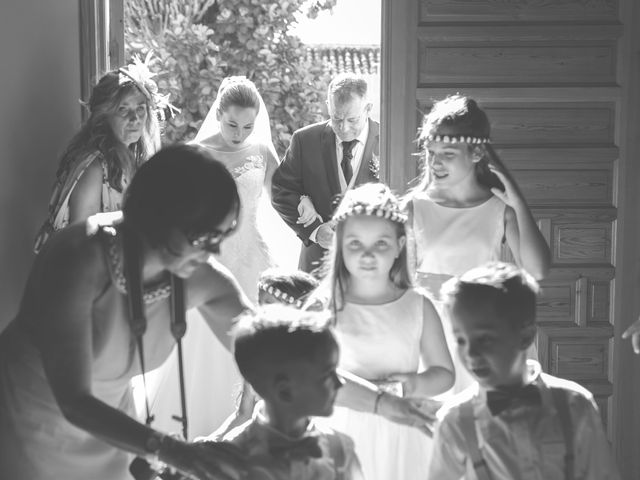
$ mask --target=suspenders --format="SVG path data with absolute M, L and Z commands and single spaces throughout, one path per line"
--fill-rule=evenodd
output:
M 479 446 L 472 403 L 469 400 L 460 406 L 460 415 L 461 427 L 466 443 L 467 451 L 471 460 L 476 476 L 478 480 L 491 480 L 491 475 L 487 464 L 482 455 Z M 560 388 L 550 388 L 553 400 L 561 425 L 562 432 L 565 443 L 565 480 L 574 480 L 574 453 L 572 421 L 569 408 L 567 391 Z
M 471 401 L 467 401 L 461 405 L 461 425 L 465 440 L 466 440 L 467 450 L 472 462 L 472 464 L 478 480 L 491 480 L 490 472 L 479 448 L 479 444 L 475 424 L 475 418 Z

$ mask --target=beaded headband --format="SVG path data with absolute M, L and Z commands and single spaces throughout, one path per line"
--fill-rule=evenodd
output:
M 428 141 L 432 141 L 455 144 L 456 143 L 483 144 L 490 143 L 490 139 L 487 137 L 479 137 L 460 135 L 436 135 L 430 134 L 426 136 L 425 135 L 424 140 Z
M 258 284 L 259 289 L 271 295 L 278 300 L 284 303 L 290 304 L 298 308 L 302 307 L 303 301 L 295 298 L 291 295 L 290 295 L 271 285 L 269 285 L 262 283 Z
M 374 216 L 387 219 L 402 224 L 406 223 L 408 216 L 407 214 L 394 205 L 388 206 L 378 206 L 374 207 L 357 204 L 352 206 L 347 210 L 339 214 L 332 219 L 336 222 L 339 222 L 350 216 L 357 215 L 363 215 Z

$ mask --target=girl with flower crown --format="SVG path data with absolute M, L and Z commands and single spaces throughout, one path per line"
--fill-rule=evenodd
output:
M 329 420 L 332 427 L 349 435 L 354 439 L 365 477 L 370 480 L 407 479 L 426 478 L 431 441 L 428 435 L 433 413 L 438 405 L 429 398 L 448 390 L 454 381 L 453 367 L 439 317 L 430 300 L 412 287 L 407 261 L 405 224 L 407 217 L 400 207 L 399 200 L 382 184 L 366 184 L 346 193 L 334 215 L 335 235 L 323 287 L 328 290 L 328 306 L 335 311 L 336 332 L 341 352 L 340 369 L 364 380 L 375 388 L 366 388 L 348 374 L 346 384 L 339 392 L 334 413 Z
M 95 213 L 121 210 L 124 191 L 138 167 L 160 148 L 160 121 L 163 117 L 163 109 L 169 105 L 167 97 L 159 94 L 148 65 L 149 55 L 144 63 L 136 58 L 132 64 L 105 74 L 94 87 L 89 101 L 86 105 L 90 116 L 71 140 L 61 160 L 49 206 L 49 215 L 36 237 L 34 249 L 37 254 L 52 233 L 72 223 L 84 220 Z
M 434 104 L 430 113 L 425 116 L 420 136 L 426 159 L 420 182 L 407 196 L 408 209 L 411 214 L 410 252 L 419 284 L 428 290 L 438 306 L 440 286 L 448 279 L 486 262 L 499 260 L 503 244 L 508 246 L 517 264 L 539 279 L 545 277 L 550 264 L 550 252 L 518 186 L 492 147 L 490 141 L 490 124 L 487 116 L 472 98 L 460 95 L 452 95 Z M 463 368 L 456 368 L 456 392 L 470 385 L 471 378 Z M 450 337 L 450 347 L 455 347 Z M 450 334 L 449 328 L 445 328 L 446 334 Z

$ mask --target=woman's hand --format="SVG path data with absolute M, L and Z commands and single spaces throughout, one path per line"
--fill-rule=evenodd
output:
M 631 326 L 626 329 L 622 335 L 623 339 L 631 338 L 632 346 L 635 354 L 640 354 L 640 317 Z
M 511 178 L 495 166 L 491 164 L 489 164 L 490 171 L 495 174 L 505 187 L 504 192 L 498 188 L 491 188 L 491 192 L 505 204 L 515 209 L 521 206 L 524 201 L 523 197 L 518 187 Z
M 430 410 L 426 409 L 414 398 L 405 398 L 386 393 L 382 393 L 378 403 L 378 407 L 376 413 L 396 423 L 414 427 L 431 437 L 433 434 L 433 426 L 436 420 L 435 411 L 431 412 Z
M 322 222 L 322 218 L 317 212 L 315 208 L 311 199 L 307 196 L 302 195 L 300 201 L 297 208 L 299 215 L 296 223 L 301 224 L 305 227 L 307 227 L 314 223 L 316 219 Z
M 190 479 L 205 480 L 239 480 L 243 478 L 246 468 L 246 455 L 236 446 L 228 442 L 215 442 L 209 441 L 193 443 L 188 443 L 166 436 L 159 453 L 159 459 Z

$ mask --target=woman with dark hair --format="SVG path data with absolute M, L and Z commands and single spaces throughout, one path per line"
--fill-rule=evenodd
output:
M 250 306 L 231 275 L 207 261 L 236 226 L 240 203 L 235 183 L 226 168 L 200 147 L 181 145 L 162 149 L 140 168 L 126 192 L 123 215 L 96 214 L 85 223 L 74 224 L 52 236 L 35 260 L 17 317 L 0 336 L 0 478 L 23 479 L 63 478 L 68 479 L 130 479 L 127 469 L 133 454 L 160 461 L 194 478 L 234 478 L 225 473 L 230 462 L 237 468 L 240 461 L 234 449 L 225 444 L 189 444 L 151 429 L 152 414 L 148 411 L 147 426 L 135 420 L 130 385 L 132 376 L 156 368 L 165 361 L 176 342 L 175 330 L 184 330 L 185 308 L 198 308 L 220 341 L 229 348 L 232 320 Z
M 160 148 L 160 123 L 164 118 L 164 109 L 170 107 L 167 97 L 160 94 L 145 61 L 136 60 L 133 64 L 106 73 L 94 87 L 88 103 L 84 104 L 88 110 L 89 117 L 70 142 L 61 158 L 49 206 L 49 215 L 37 236 L 34 249 L 37 253 L 51 233 L 77 221 L 83 221 L 91 215 L 100 212 L 121 210 L 123 194 L 137 168 Z

